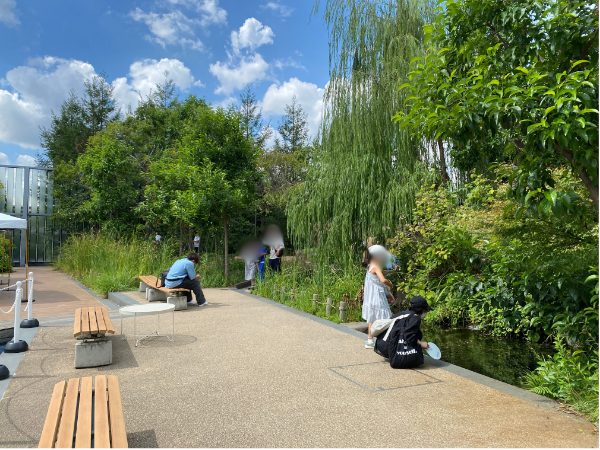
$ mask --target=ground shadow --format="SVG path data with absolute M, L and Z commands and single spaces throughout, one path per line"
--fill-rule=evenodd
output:
M 112 339 L 113 355 L 112 364 L 97 368 L 102 371 L 108 371 L 139 367 L 139 365 L 129 342 L 121 336 L 117 336 Z
M 207 305 L 199 307 L 197 305 L 194 300 L 194 302 L 190 303 L 188 303 L 188 306 L 186 310 L 181 310 L 184 311 L 193 311 L 205 309 L 210 309 L 224 307 L 229 307 L 232 305 L 225 304 L 209 301 Z
M 175 334 L 172 342 L 168 339 L 169 335 L 149 336 L 142 341 L 138 346 L 138 348 L 164 348 L 185 346 L 193 343 L 197 341 L 196 336 Z M 129 349 L 130 353 L 132 350 L 131 346 L 136 344 L 132 337 L 126 342 L 130 345 Z M 113 350 L 113 362 L 115 358 Z M 136 368 L 137 366 L 131 366 Z
M 157 440 L 155 430 L 143 430 L 143 431 L 127 433 L 127 437 L 128 443 L 130 448 L 158 448 L 159 446 Z

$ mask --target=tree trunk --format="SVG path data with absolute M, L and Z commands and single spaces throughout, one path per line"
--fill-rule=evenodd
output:
M 574 160 L 573 154 L 568 150 L 559 145 L 558 148 L 561 153 L 569 162 L 572 168 L 579 177 L 582 182 L 586 188 L 592 200 L 596 210 L 597 212 L 599 208 L 599 192 L 598 185 L 593 182 L 583 167 L 576 167 Z
M 448 174 L 446 161 L 443 143 L 441 139 L 437 139 L 439 154 L 440 174 L 443 182 L 446 183 L 450 181 L 450 178 Z
M 225 282 L 227 285 L 229 275 L 228 254 L 228 225 L 229 227 L 228 219 L 225 219 L 224 224 L 224 274 Z

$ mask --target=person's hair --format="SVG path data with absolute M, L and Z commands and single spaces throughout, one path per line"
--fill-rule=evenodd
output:
M 199 257 L 197 253 L 191 252 L 193 253 L 189 253 L 189 254 L 186 258 L 192 261 L 197 264 L 199 263 Z
M 373 258 L 373 255 L 370 254 L 368 250 L 369 249 L 365 249 L 362 264 L 364 267 L 368 267 L 368 266 L 371 262 Z
M 429 306 L 426 300 L 421 296 L 416 296 L 411 299 L 410 304 L 410 310 L 417 314 L 421 314 L 429 310 Z

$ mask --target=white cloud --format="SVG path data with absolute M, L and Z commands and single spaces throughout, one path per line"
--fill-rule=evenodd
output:
M 48 56 L 32 60 L 28 66 L 19 66 L 7 72 L 6 77 L 8 83 L 20 97 L 24 102 L 34 102 L 41 105 L 46 109 L 58 109 L 71 90 L 76 95 L 83 93 L 84 82 L 92 78 L 96 73 L 94 68 L 91 64 L 78 60 L 70 60 Z
M 6 25 L 11 27 L 18 26 L 20 22 L 16 13 L 16 0 L 0 0 L 0 22 Z
M 37 166 L 37 163 L 35 158 L 30 155 L 23 154 L 19 154 L 16 160 L 16 165 L 23 166 L 33 166 L 33 167 Z
M 285 114 L 285 106 L 292 103 L 294 96 L 297 102 L 307 114 L 307 120 L 310 133 L 313 138 L 317 134 L 322 120 L 323 110 L 323 97 L 325 90 L 319 87 L 315 84 L 302 81 L 297 78 L 293 77 L 283 83 L 275 83 L 270 85 L 264 95 L 262 102 L 262 110 L 264 114 L 270 116 Z
M 276 69 L 282 70 L 286 68 L 290 68 L 302 70 L 306 71 L 306 67 L 295 59 L 291 57 L 287 57 L 285 58 L 280 58 L 273 61 L 272 64 Z
M 16 67 L 6 74 L 5 81 L 0 89 L 0 142 L 15 144 L 25 148 L 40 148 L 40 128 L 49 126 L 52 111 L 58 112 L 62 104 L 68 97 L 71 92 L 79 96 L 84 92 L 84 82 L 97 74 L 92 64 L 77 60 L 69 60 L 52 57 L 45 57 L 31 61 L 29 65 Z M 146 97 L 159 84 L 170 78 L 180 90 L 186 90 L 202 84 L 194 78 L 189 68 L 179 60 L 165 58 L 160 60 L 143 60 L 132 63 L 127 76 L 117 78 L 112 82 L 115 100 L 124 113 L 136 108 L 141 97 Z
M 196 34 L 199 29 L 212 25 L 227 23 L 227 11 L 219 6 L 218 0 L 167 0 L 168 4 L 186 9 L 186 13 L 181 9 L 171 9 L 162 12 L 150 11 L 145 11 L 138 7 L 129 13 L 135 21 L 143 23 L 148 27 L 150 34 L 147 38 L 163 47 L 170 46 L 179 46 L 196 50 L 204 50 L 204 45 Z
M 155 90 L 156 86 L 167 80 L 172 80 L 176 87 L 181 90 L 185 91 L 194 86 L 202 86 L 201 82 L 195 79 L 190 69 L 177 59 L 172 59 L 164 58 L 159 60 L 149 59 L 134 62 L 130 67 L 129 76 L 115 79 L 112 83 L 115 98 L 122 109 L 126 112 L 130 109 L 134 111 L 141 98 L 145 98 Z
M 180 11 L 174 11 L 167 13 L 163 13 L 145 12 L 138 7 L 129 14 L 136 21 L 144 23 L 148 27 L 151 34 L 148 38 L 152 41 L 157 43 L 163 47 L 179 45 L 183 47 L 195 50 L 203 50 L 203 45 L 196 35 L 194 29 L 197 23 L 195 20 L 188 18 L 185 14 Z
M 258 20 L 253 17 L 251 18 L 247 18 L 242 26 L 236 31 L 231 31 L 231 44 L 235 53 L 237 53 L 242 49 L 247 48 L 251 50 L 254 50 L 260 46 L 273 43 L 274 34 L 272 30 L 269 26 L 263 24 Z
M 285 18 L 289 17 L 293 12 L 293 8 L 285 5 L 280 2 L 275 0 L 271 0 L 262 5 L 261 4 L 261 8 L 270 10 L 276 13 Z
M 222 24 L 226 23 L 227 19 L 227 11 L 219 6 L 218 0 L 203 0 L 201 1 L 196 1 L 197 7 L 202 14 L 201 23 L 205 26 L 213 24 Z
M 18 94 L 11 93 L 4 90 L 0 90 L 0 141 L 19 145 L 28 148 L 35 148 L 39 147 L 39 127 L 47 125 L 49 120 L 49 110 L 38 104 L 33 102 L 27 102 L 21 99 Z
M 9 164 L 9 158 L 7 154 L 3 152 L 0 152 L 0 164 L 4 164 L 5 165 Z
M 26 148 L 39 148 L 39 129 L 49 125 L 51 110 L 58 111 L 62 103 L 72 91 L 76 96 L 83 92 L 84 82 L 95 75 L 95 70 L 90 64 L 76 60 L 68 60 L 52 57 L 44 57 L 33 61 L 27 66 L 19 66 L 7 72 L 6 77 L 5 89 L 0 89 L 0 141 L 16 144 Z
M 209 71 L 218 79 L 220 85 L 214 92 L 217 94 L 229 95 L 235 91 L 242 89 L 246 86 L 256 81 L 265 79 L 269 66 L 259 53 L 257 53 L 251 56 L 242 57 L 237 65 L 229 63 L 218 62 L 210 65 Z

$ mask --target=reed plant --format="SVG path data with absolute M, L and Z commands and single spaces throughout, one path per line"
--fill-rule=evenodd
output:
M 180 254 L 178 243 L 172 240 L 165 240 L 158 245 L 151 240 L 132 236 L 123 237 L 107 233 L 86 233 L 71 236 L 62 247 L 56 264 L 57 268 L 69 274 L 97 293 L 106 297 L 109 292 L 127 291 L 136 288 L 139 275 L 159 275 L 161 271 L 168 269 L 175 260 L 185 255 Z M 223 257 L 212 254 L 203 254 L 199 270 L 203 287 L 222 287 L 228 285 L 223 274 Z M 243 267 L 239 261 L 230 261 L 230 282 L 243 280 Z

